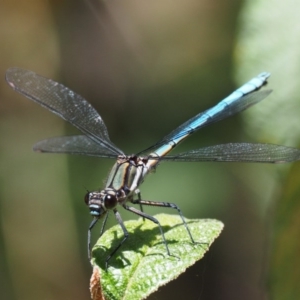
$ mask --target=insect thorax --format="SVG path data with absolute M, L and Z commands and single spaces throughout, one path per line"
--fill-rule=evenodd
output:
M 144 177 L 148 173 L 149 169 L 146 165 L 147 159 L 142 157 L 138 157 L 133 155 L 131 156 L 119 156 L 116 162 L 112 168 L 110 173 L 106 184 L 106 188 L 110 188 L 116 191 L 118 191 L 122 189 L 125 193 L 127 195 L 134 191 L 142 182 Z

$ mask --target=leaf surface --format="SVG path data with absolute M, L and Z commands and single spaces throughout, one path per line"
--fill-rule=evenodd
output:
M 196 243 L 192 243 L 186 230 L 179 216 L 160 214 L 155 216 L 160 222 L 166 237 L 171 254 L 170 256 L 168 255 L 157 225 L 150 221 L 141 219 L 130 221 L 124 223 L 129 233 L 129 237 L 118 251 L 109 261 L 109 265 L 107 270 L 105 270 L 105 261 L 107 257 L 111 252 L 121 241 L 123 237 L 123 233 L 119 225 L 113 227 L 105 232 L 98 241 L 93 249 L 93 253 L 92 264 L 94 268 L 94 272 L 99 272 L 101 285 L 105 300 L 119 299 L 130 300 L 144 299 L 163 285 L 176 278 L 190 266 L 202 258 L 212 243 L 219 235 L 223 229 L 223 225 L 220 221 L 207 219 L 190 220 L 186 219 L 188 226 Z

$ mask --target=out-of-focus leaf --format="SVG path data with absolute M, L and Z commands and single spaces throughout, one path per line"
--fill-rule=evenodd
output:
M 245 112 L 247 132 L 255 138 L 265 142 L 280 143 L 287 145 L 295 146 L 299 145 L 300 133 L 299 119 L 300 113 L 300 26 L 299 18 L 300 2 L 291 0 L 284 1 L 276 0 L 247 0 L 240 15 L 240 23 L 236 51 L 236 77 L 238 82 L 241 83 L 263 71 L 271 72 L 271 77 L 269 81 L 269 87 L 275 91 L 266 100 Z
M 285 1 L 275 0 L 263 0 L 257 1 L 247 0 L 241 13 L 240 24 L 240 29 L 237 42 L 236 53 L 237 62 L 236 67 L 236 78 L 241 82 L 262 71 L 268 71 L 272 74 L 268 85 L 274 90 L 273 94 L 260 104 L 248 110 L 245 114 L 247 132 L 257 141 L 299 146 L 300 142 L 300 29 L 299 15 L 300 2 L 289 0 Z M 267 275 L 270 298 L 278 300 L 285 299 L 299 299 L 300 291 L 299 279 L 300 275 L 300 167 L 298 162 L 289 171 L 278 176 L 278 172 L 269 170 L 268 177 L 273 181 L 276 191 L 272 193 L 273 197 L 277 197 L 274 211 L 273 220 L 269 222 L 272 236 L 270 251 L 270 263 Z M 283 179 L 283 174 L 288 177 Z
M 171 215 L 160 214 L 155 216 L 161 224 L 165 234 L 171 254 L 171 257 L 167 253 L 160 232 L 156 224 L 148 220 L 143 221 L 142 219 L 124 222 L 130 236 L 109 262 L 109 268 L 105 271 L 105 260 L 112 250 L 119 244 L 123 237 L 123 233 L 119 225 L 113 227 L 105 232 L 93 249 L 93 255 L 92 264 L 94 268 L 94 273 L 99 271 L 100 277 L 100 281 L 105 300 L 119 299 L 127 300 L 144 299 L 150 294 L 157 290 L 161 286 L 176 278 L 190 266 L 202 258 L 212 243 L 219 235 L 223 228 L 223 224 L 219 221 L 215 220 L 190 220 L 186 219 L 188 226 L 196 243 L 192 243 L 185 228 L 182 224 L 180 217 Z
M 300 287 L 299 283 L 300 273 L 300 194 L 300 164 L 295 164 L 288 175 L 281 198 L 276 208 L 273 231 L 274 233 L 274 237 L 272 247 L 269 280 L 270 293 L 271 295 L 270 299 L 276 300 L 283 299 L 298 299 L 300 294 Z

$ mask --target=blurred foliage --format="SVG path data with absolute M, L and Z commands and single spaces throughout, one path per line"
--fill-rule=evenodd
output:
M 282 2 L 277 0 L 270 1 L 247 1 L 241 13 L 241 25 L 239 29 L 239 38 L 237 48 L 237 78 L 243 78 L 253 72 L 259 65 L 263 65 L 266 70 L 271 72 L 270 86 L 274 89 L 273 95 L 262 104 L 247 112 L 245 120 L 245 128 L 250 135 L 255 136 L 258 140 L 300 147 L 300 128 L 299 124 L 300 106 L 300 60 L 299 56 L 300 46 L 300 26 L 298 15 L 300 4 L 293 1 Z M 276 169 L 281 172 L 266 172 L 267 176 L 273 181 L 274 188 L 272 194 L 273 203 L 271 203 L 272 214 L 269 218 L 268 223 L 271 237 L 269 241 L 270 245 L 266 251 L 267 260 L 264 280 L 268 281 L 268 291 L 271 299 L 299 299 L 300 289 L 298 282 L 300 277 L 300 244 L 299 240 L 300 224 L 300 205 L 299 182 L 300 174 L 299 163 L 291 167 Z
M 298 299 L 300 290 L 299 291 L 300 265 L 300 244 L 299 239 L 300 217 L 300 165 L 296 164 L 290 171 L 283 186 L 283 190 L 275 207 L 274 216 L 274 220 L 272 223 L 272 231 L 273 235 L 271 251 L 270 269 L 268 275 L 268 285 L 270 292 L 270 298 L 278 300 L 283 299 Z
M 299 145 L 300 129 L 298 119 L 300 112 L 300 85 L 298 79 L 300 75 L 300 61 L 299 57 L 300 43 L 300 23 L 298 20 L 298 8 L 300 4 L 290 1 L 284 3 L 277 0 L 261 1 L 247 1 L 241 13 L 237 47 L 236 48 L 236 75 L 237 81 L 241 83 L 245 80 L 260 68 L 271 73 L 270 83 L 270 87 L 274 90 L 272 95 L 261 105 L 256 106 L 245 114 L 245 128 L 249 134 L 259 140 L 268 141 L 274 143 L 281 143 L 286 145 L 295 146 Z

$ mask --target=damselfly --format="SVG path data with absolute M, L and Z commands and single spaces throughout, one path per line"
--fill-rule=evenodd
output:
M 124 233 L 124 237 L 117 247 L 112 250 L 105 263 L 107 268 L 108 262 L 128 237 L 128 232 L 117 209 L 118 205 L 131 212 L 150 220 L 158 225 L 167 253 L 171 255 L 161 225 L 157 219 L 143 212 L 142 205 L 172 208 L 176 210 L 181 218 L 183 223 L 192 242 L 194 241 L 180 209 L 175 203 L 147 201 L 142 199 L 139 187 L 146 175 L 162 161 L 175 161 L 198 162 L 205 161 L 228 162 L 244 162 L 281 163 L 295 161 L 300 159 L 300 149 L 270 144 L 236 143 L 231 143 L 206 147 L 182 153 L 172 156 L 167 154 L 181 142 L 198 129 L 228 117 L 242 111 L 259 102 L 269 95 L 271 90 L 260 89 L 267 83 L 270 73 L 262 73 L 235 91 L 215 106 L 195 116 L 181 125 L 154 145 L 134 155 L 126 155 L 110 141 L 106 126 L 98 112 L 82 97 L 61 84 L 49 79 L 40 76 L 33 72 L 17 68 L 10 68 L 6 74 L 6 80 L 13 89 L 51 111 L 78 128 L 84 135 L 67 136 L 50 138 L 39 142 L 33 147 L 35 151 L 44 152 L 78 154 L 117 159 L 108 177 L 106 185 L 102 191 L 88 192 L 85 196 L 85 202 L 88 206 L 93 219 L 88 230 L 88 252 L 90 258 L 90 246 L 91 230 L 100 218 L 104 217 L 100 237 L 103 233 L 109 211 L 113 212 Z M 140 205 L 140 210 L 128 205 L 128 203 Z

